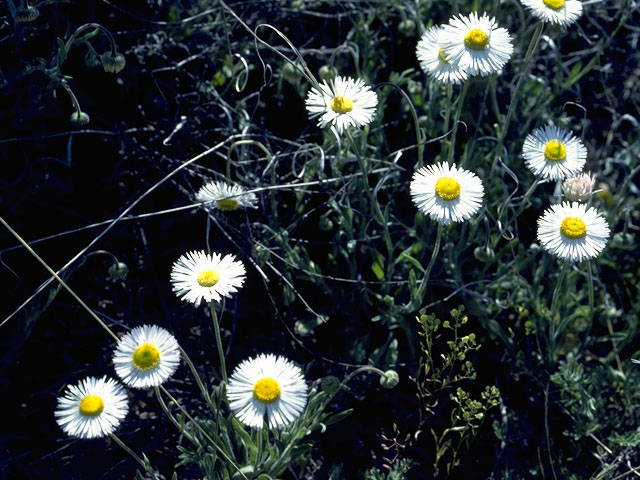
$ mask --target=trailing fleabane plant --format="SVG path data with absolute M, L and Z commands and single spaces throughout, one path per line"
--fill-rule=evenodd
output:
M 610 233 L 609 227 L 603 216 L 594 208 L 578 203 L 564 202 L 566 203 L 551 206 L 538 220 L 538 226 L 537 237 L 544 249 L 550 253 L 563 259 L 576 262 L 597 257 L 605 247 Z
M 257 208 L 257 196 L 253 193 L 248 192 L 244 187 L 236 184 L 229 184 L 223 181 L 211 181 L 202 186 L 196 194 L 196 200 L 203 203 L 203 207 L 207 209 L 215 209 L 226 212 L 249 208 Z
M 581 140 L 573 135 L 568 131 L 551 125 L 546 126 L 535 130 L 524 139 L 522 155 L 526 161 L 526 166 L 535 175 L 545 180 L 559 180 L 579 174 L 582 170 L 586 161 L 587 151 Z
M 442 43 L 441 36 L 443 29 L 441 26 L 434 26 L 425 31 L 417 45 L 416 50 L 416 56 L 423 71 L 430 77 L 443 84 L 457 84 L 467 79 L 467 74 L 465 70 L 460 67 L 459 63 L 452 61 L 445 53 Z
M 582 15 L 582 3 L 578 0 L 521 0 L 521 3 L 530 10 L 533 14 L 544 22 L 556 24 L 566 27 L 574 23 Z
M 451 18 L 448 24 L 444 25 L 439 37 L 446 59 L 462 68 L 471 76 L 484 76 L 494 73 L 498 73 L 509 60 L 513 51 L 512 40 L 507 30 L 498 26 L 496 20 L 485 13 L 481 16 L 473 12 L 468 16 L 461 15 Z
M 319 116 L 318 126 L 322 128 L 327 125 L 339 135 L 349 127 L 361 127 L 370 123 L 375 114 L 378 101 L 377 94 L 360 79 L 354 79 L 338 76 L 328 82 L 324 81 L 316 88 L 310 90 L 305 101 L 307 109 L 310 113 L 312 118 Z

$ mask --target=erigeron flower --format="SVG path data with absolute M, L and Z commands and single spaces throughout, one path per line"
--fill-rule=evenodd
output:
M 530 10 L 533 14 L 544 22 L 555 23 L 566 27 L 576 21 L 582 15 L 582 3 L 578 0 L 521 0 L 521 3 Z
M 224 211 L 233 211 L 242 208 L 257 208 L 257 196 L 253 193 L 247 193 L 247 190 L 241 186 L 234 184 L 231 185 L 223 181 L 211 181 L 202 186 L 196 194 L 196 200 L 200 202 L 205 202 L 205 207 L 209 207 Z
M 587 151 L 581 140 L 575 137 L 568 131 L 551 125 L 536 129 L 527 136 L 524 142 L 522 154 L 526 161 L 526 165 L 535 175 L 547 180 L 556 180 L 577 175 L 583 168 L 586 161 Z
M 410 187 L 410 191 L 412 199 L 420 211 L 441 223 L 460 222 L 469 218 L 478 211 L 482 203 L 483 195 L 483 186 L 481 180 L 472 172 L 459 168 L 454 163 L 451 167 L 445 163 L 423 167 L 415 172 Z
M 378 101 L 377 96 L 361 79 L 354 79 L 338 76 L 328 82 L 324 81 L 319 85 L 319 89 L 313 88 L 309 91 L 305 104 L 312 117 L 319 116 L 318 124 L 321 128 L 328 125 L 340 135 L 347 127 L 359 127 L 369 124 L 373 119 Z
M 551 206 L 538 220 L 538 226 L 537 237 L 544 249 L 561 258 L 573 261 L 579 261 L 597 257 L 606 245 L 610 231 L 608 224 L 602 215 L 594 208 L 588 208 L 585 204 L 566 202 Z
M 103 437 L 112 433 L 120 424 L 128 412 L 127 395 L 126 391 L 112 379 L 105 377 L 99 379 L 92 377 L 87 377 L 76 385 L 68 385 L 63 397 L 58 397 L 58 405 L 55 413 L 56 421 L 65 433 L 73 437 L 86 439 Z
M 582 203 L 586 202 L 590 199 L 595 183 L 595 178 L 588 173 L 583 173 L 575 177 L 569 178 L 564 181 L 562 186 L 565 198 L 570 201 L 580 202 Z
M 241 261 L 235 260 L 234 255 L 227 255 L 223 257 L 217 253 L 208 254 L 202 251 L 193 251 L 181 256 L 173 265 L 171 273 L 171 281 L 173 285 L 173 289 L 182 300 L 190 301 L 197 306 L 203 299 L 207 302 L 220 300 L 223 296 L 229 297 L 243 284 L 245 277 L 245 268 Z
M 434 26 L 427 30 L 417 44 L 416 53 L 417 58 L 423 71 L 431 77 L 444 84 L 456 84 L 466 80 L 467 74 L 458 64 L 451 61 L 445 54 L 440 37 L 443 30 L 442 26 Z
M 447 60 L 463 69 L 470 75 L 478 75 L 485 76 L 500 71 L 510 58 L 513 51 L 513 47 L 510 36 L 507 30 L 498 26 L 496 20 L 485 13 L 480 17 L 473 11 L 468 17 L 461 15 L 452 18 L 448 24 L 443 26 L 440 35 L 440 41 L 444 49 L 444 53 Z
M 157 326 L 145 325 L 134 328 L 119 341 L 113 356 L 115 371 L 125 384 L 134 388 L 147 388 L 161 385 L 175 373 L 180 361 L 180 354 L 178 342 L 168 331 Z
M 307 386 L 301 369 L 284 357 L 271 354 L 261 354 L 256 357 L 241 362 L 236 368 L 230 378 L 227 388 L 227 395 L 231 409 L 240 421 L 251 427 L 262 427 L 265 415 L 269 428 L 280 428 L 294 421 L 303 411 L 307 401 Z

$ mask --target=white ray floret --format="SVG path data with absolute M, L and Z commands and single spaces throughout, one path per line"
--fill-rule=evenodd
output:
M 116 372 L 125 384 L 134 388 L 147 388 L 161 385 L 174 374 L 179 365 L 180 359 L 180 352 L 177 340 L 166 330 L 154 325 L 144 325 L 139 327 L 135 327 L 120 340 L 113 355 L 113 361 Z
M 222 297 L 229 297 L 242 286 L 245 278 L 245 269 L 243 264 L 232 255 L 227 255 L 223 257 L 217 253 L 208 254 L 202 251 L 191 251 L 179 258 L 173 265 L 171 273 L 171 281 L 175 292 L 182 299 L 193 303 L 197 306 L 203 300 L 207 302 L 214 301 L 220 301 Z
M 305 407 L 307 400 L 307 386 L 301 369 L 284 357 L 271 354 L 261 354 L 256 357 L 241 362 L 236 368 L 230 378 L 227 388 L 227 395 L 232 411 L 241 422 L 251 427 L 262 427 L 265 416 L 269 427 L 277 429 L 289 424 L 299 417 Z
M 469 218 L 478 211 L 482 203 L 484 190 L 481 180 L 472 172 L 459 168 L 454 164 L 450 166 L 444 162 L 440 164 L 423 167 L 415 172 L 410 187 L 410 191 L 412 199 L 420 211 L 441 223 L 460 222 Z
M 551 206 L 538 220 L 538 226 L 537 237 L 545 250 L 561 258 L 572 261 L 579 261 L 597 257 L 606 245 L 610 232 L 609 226 L 603 216 L 595 209 L 579 203 L 564 202 L 564 203 Z
M 458 65 L 470 75 L 476 75 L 485 76 L 500 71 L 510 58 L 513 51 L 513 47 L 510 36 L 507 30 L 498 26 L 496 20 L 485 13 L 480 17 L 473 11 L 469 16 L 460 15 L 451 19 L 448 24 L 444 25 L 440 37 L 446 58 L 451 62 Z
M 63 396 L 58 398 L 58 404 L 55 413 L 56 421 L 65 433 L 73 437 L 87 439 L 103 437 L 112 433 L 120 424 L 128 412 L 127 393 L 116 381 L 105 377 L 101 378 L 87 377 L 76 385 L 68 385 Z
M 578 0 L 521 0 L 521 3 L 530 10 L 537 17 L 545 22 L 558 24 L 565 27 L 574 23 L 582 15 L 582 3 Z
M 319 116 L 318 125 L 322 128 L 328 125 L 339 134 L 349 127 L 359 127 L 369 124 L 372 120 L 375 114 L 378 101 L 377 95 L 360 79 L 354 79 L 338 76 L 328 83 L 324 81 L 319 85 L 319 89 L 311 88 L 305 101 L 307 109 L 313 118 Z
M 522 155 L 525 159 L 527 168 L 537 176 L 549 180 L 556 180 L 577 175 L 583 168 L 586 161 L 587 151 L 581 140 L 575 137 L 568 131 L 551 125 L 536 129 L 527 136 L 524 142 Z
M 416 55 L 422 69 L 428 75 L 443 84 L 458 84 L 467 79 L 467 74 L 458 64 L 451 61 L 445 54 L 441 39 L 441 33 L 444 29 L 440 26 L 434 26 L 425 31 L 417 45 L 416 50 Z
M 200 188 L 196 195 L 197 202 L 205 202 L 204 207 L 216 209 L 223 211 L 233 211 L 242 208 L 257 208 L 257 196 L 253 193 L 247 193 L 247 190 L 241 186 L 236 184 L 229 184 L 223 181 L 211 181 Z

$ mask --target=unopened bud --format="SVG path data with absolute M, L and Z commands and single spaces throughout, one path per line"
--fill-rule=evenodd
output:
M 398 28 L 399 32 L 403 35 L 408 37 L 411 36 L 414 32 L 416 28 L 416 24 L 413 20 L 409 19 L 407 19 L 400 22 Z
M 483 247 L 479 246 L 474 249 L 474 256 L 478 261 L 483 262 L 487 262 L 491 260 L 495 257 L 495 253 L 489 246 Z
M 30 6 L 26 8 L 16 9 L 16 20 L 22 23 L 31 22 L 37 19 L 40 13 L 38 9 L 34 7 Z
M 110 276 L 113 280 L 123 280 L 127 277 L 128 273 L 128 267 L 125 263 L 121 262 L 114 262 L 110 267 L 108 272 Z
M 321 379 L 320 382 L 321 390 L 331 395 L 335 394 L 339 390 L 340 386 L 340 382 L 337 377 L 333 376 L 328 376 Z
M 595 178 L 588 173 L 583 173 L 575 177 L 566 179 L 563 184 L 563 191 L 566 198 L 571 201 L 585 203 L 590 199 L 595 183 Z
M 302 76 L 301 71 L 300 73 L 299 67 L 287 62 L 282 69 L 282 77 L 288 82 L 295 85 L 299 81 Z
M 398 385 L 399 381 L 399 376 L 397 372 L 393 370 L 387 370 L 384 375 L 380 377 L 380 382 L 381 386 L 387 389 L 393 389 Z
M 71 114 L 70 119 L 70 121 L 71 125 L 76 126 L 82 126 L 86 125 L 90 123 L 90 118 L 88 114 L 84 112 L 80 111 L 75 111 Z
M 335 68 L 328 65 L 323 65 L 319 70 L 319 76 L 321 80 L 328 82 L 334 79 L 337 74 L 337 72 Z
M 126 61 L 123 55 L 118 53 L 113 54 L 109 51 L 101 55 L 101 60 L 104 70 L 108 73 L 112 73 L 116 74 L 123 70 L 126 64 Z

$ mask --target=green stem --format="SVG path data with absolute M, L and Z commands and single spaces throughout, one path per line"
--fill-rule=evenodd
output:
M 447 107 L 444 120 L 443 127 L 443 135 L 447 134 L 449 124 L 452 105 L 453 84 L 449 83 L 447 86 Z
M 212 300 L 210 303 L 210 308 L 214 331 L 216 341 L 216 345 L 218 350 L 219 355 L 221 372 L 223 383 L 228 383 L 227 375 L 226 370 L 226 366 L 222 344 L 219 324 L 215 307 L 215 302 Z
M 141 465 L 145 472 L 151 474 L 154 479 L 158 480 L 158 478 L 150 464 L 146 462 L 140 457 L 121 440 L 114 433 L 109 434 L 110 438 L 129 454 L 133 458 Z
M 443 230 L 444 230 L 444 224 L 438 222 L 438 226 L 435 241 L 430 260 L 424 272 L 423 277 L 418 288 L 417 298 L 413 299 L 405 308 L 408 313 L 416 310 L 421 302 L 426 292 L 426 289 L 431 272 L 440 249 Z
M 517 83 L 514 90 L 511 94 L 511 99 L 503 127 L 502 127 L 495 151 L 496 155 L 500 155 L 504 140 L 506 136 L 513 113 L 517 104 L 518 94 L 521 86 L 527 73 L 536 47 L 538 43 L 544 28 L 544 23 L 540 22 L 535 31 L 532 37 L 525 56 L 524 64 Z
M 560 296 L 568 268 L 569 262 L 563 261 L 560 273 L 559 274 L 557 283 L 552 296 L 551 313 L 549 331 L 550 350 L 549 354 L 553 359 L 555 356 L 555 344 L 556 338 L 561 332 L 560 330 L 556 331 L 556 316 L 559 309 L 559 302 Z
M 455 150 L 455 145 L 459 121 L 464 100 L 467 93 L 470 81 L 468 80 L 464 82 L 462 90 L 457 100 L 458 104 L 454 116 L 453 123 L 450 146 L 447 159 L 447 163 L 451 163 L 453 159 Z

